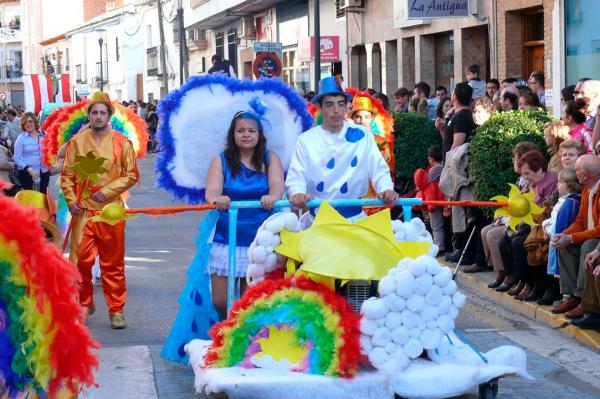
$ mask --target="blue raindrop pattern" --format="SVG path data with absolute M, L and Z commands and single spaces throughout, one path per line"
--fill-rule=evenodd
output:
M 365 134 L 361 129 L 357 128 L 349 127 L 346 132 L 345 137 L 346 141 L 352 143 L 356 143 L 366 136 L 365 135 Z
M 352 160 L 351 163 L 351 167 L 356 167 L 358 163 L 358 159 L 356 155 Z

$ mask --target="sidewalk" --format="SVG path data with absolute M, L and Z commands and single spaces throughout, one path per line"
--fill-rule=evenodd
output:
M 495 276 L 495 272 L 465 273 L 459 269 L 456 279 L 458 284 L 483 296 L 513 312 L 526 316 L 565 334 L 569 335 L 580 343 L 596 350 L 600 350 L 600 333 L 592 330 L 584 330 L 568 324 L 568 320 L 561 314 L 558 315 L 551 313 L 551 306 L 541 306 L 534 303 L 516 300 L 511 296 L 505 293 L 501 293 L 487 287 L 488 283 L 494 280 Z M 456 265 L 445 262 L 441 259 L 441 263 L 454 269 Z

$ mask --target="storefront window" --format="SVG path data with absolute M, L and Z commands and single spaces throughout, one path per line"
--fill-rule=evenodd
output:
M 566 84 L 569 85 L 575 84 L 577 80 L 583 77 L 600 78 L 600 26 L 598 22 L 600 19 L 600 8 L 597 0 L 565 0 L 566 52 Z
M 283 71 L 282 76 L 284 81 L 297 89 L 306 91 L 309 90 L 310 83 L 309 76 L 309 70 L 308 63 L 300 61 L 296 56 L 297 52 L 297 47 L 296 47 L 283 50 Z

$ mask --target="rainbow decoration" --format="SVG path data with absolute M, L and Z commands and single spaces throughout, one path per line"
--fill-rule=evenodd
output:
M 287 279 L 267 280 L 248 289 L 244 296 L 234 304 L 228 319 L 213 326 L 209 333 L 213 339 L 213 343 L 206 355 L 206 366 L 219 368 L 236 366 L 249 368 L 260 367 L 264 363 L 277 366 L 286 363 L 288 370 L 322 375 L 342 377 L 352 377 L 357 371 L 360 358 L 359 329 L 360 317 L 345 299 L 324 285 L 313 282 L 305 277 L 292 277 Z M 263 361 L 268 355 L 270 362 Z
M 76 299 L 78 294 L 76 281 L 79 277 L 77 270 L 63 258 L 56 248 L 45 240 L 44 232 L 39 225 L 37 213 L 33 210 L 20 207 L 14 200 L 0 195 L 0 295 L 0 398 L 31 397 L 65 398 L 76 397 L 81 385 L 90 386 L 94 384 L 93 372 L 98 366 L 98 360 L 91 350 L 99 347 L 86 328 L 83 311 Z
M 90 100 L 85 99 L 76 104 L 60 108 L 52 113 L 43 124 L 42 128 L 46 133 L 42 143 L 43 160 L 50 165 L 56 165 L 58 151 L 64 143 L 68 142 L 88 121 L 87 110 L 87 106 Z M 113 129 L 118 132 L 125 135 L 132 143 L 138 158 L 140 159 L 144 157 L 146 153 L 147 143 L 149 138 L 145 121 L 130 109 L 114 101 L 115 112 L 110 120 Z

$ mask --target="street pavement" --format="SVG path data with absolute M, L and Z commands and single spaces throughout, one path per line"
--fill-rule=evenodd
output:
M 124 330 L 111 330 L 100 286 L 95 287 L 96 312 L 87 323 L 94 337 L 102 346 L 99 352 L 100 368 L 96 377 L 99 387 L 87 390 L 82 397 L 120 399 L 189 398 L 196 397 L 193 385 L 194 377 L 191 367 L 164 361 L 159 354 L 178 309 L 177 299 L 186 281 L 186 273 L 195 251 L 194 238 L 203 214 L 190 212 L 171 216 L 141 216 L 128 222 L 126 264 L 128 297 L 125 314 L 129 327 Z M 528 356 L 528 372 L 537 379 L 532 382 L 517 377 L 500 379 L 498 398 L 578 398 L 600 398 L 600 354 L 568 337 L 537 322 L 509 311 L 481 296 L 462 288 L 469 300 L 459 316 L 458 327 L 483 352 L 502 345 L 516 345 L 525 349 Z M 140 162 L 141 184 L 133 188 L 129 203 L 131 207 L 163 206 L 176 204 L 167 193 L 155 187 L 154 170 L 155 154 L 151 154 Z M 466 395 L 471 399 L 477 395 Z

